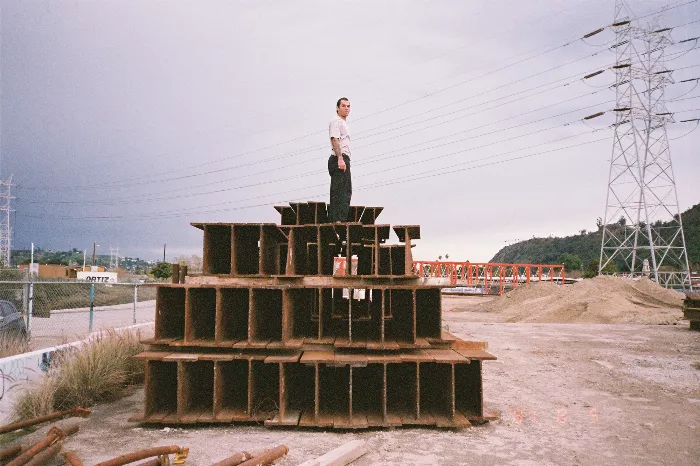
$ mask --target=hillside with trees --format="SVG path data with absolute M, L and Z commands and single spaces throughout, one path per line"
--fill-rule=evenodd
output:
M 565 264 L 569 270 L 578 270 L 582 264 L 589 276 L 592 271 L 597 272 L 602 236 L 602 224 L 599 220 L 597 232 L 589 232 L 582 230 L 576 235 L 563 237 L 534 238 L 504 247 L 492 258 L 490 262 L 511 263 L 530 263 Z M 688 257 L 692 270 L 700 270 L 700 203 L 681 213 Z M 613 230 L 625 228 L 623 222 L 612 225 Z M 618 264 L 617 268 L 622 269 L 622 265 Z M 664 227 L 664 224 L 654 225 Z M 616 268 L 611 267 L 611 273 Z

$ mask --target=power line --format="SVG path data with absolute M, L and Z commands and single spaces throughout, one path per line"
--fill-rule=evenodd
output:
M 382 170 L 383 173 L 404 168 L 410 166 L 431 162 L 441 158 L 450 157 L 460 154 L 507 142 L 506 140 L 466 149 L 439 156 L 403 164 L 397 167 L 392 167 Z M 520 148 L 477 159 L 476 161 L 487 160 L 504 155 L 558 142 L 588 134 L 591 134 L 596 131 L 586 131 L 554 140 L 536 144 L 524 148 Z M 231 204 L 268 197 L 319 187 L 328 185 L 326 183 L 319 184 L 271 194 L 258 196 L 235 201 L 227 201 L 213 204 L 209 204 L 203 207 L 211 207 Z M 192 214 L 201 213 L 197 210 L 202 206 L 179 209 L 175 211 L 193 211 Z M 464 165 L 464 161 L 457 165 Z M 427 173 L 425 170 L 420 173 Z M 430 169 L 428 172 L 435 171 Z M 442 167 L 442 169 L 450 167 Z
M 559 45 L 550 48 L 545 51 L 530 56 L 511 64 L 501 67 L 471 78 L 464 80 L 459 83 L 434 91 L 417 98 L 406 101 L 401 103 L 355 119 L 353 121 L 360 121 L 386 112 L 435 95 L 487 76 L 548 53 L 563 48 L 582 39 L 579 34 Z M 93 185 L 88 188 L 104 187 L 115 184 L 120 184 L 126 181 L 132 181 L 157 176 L 179 172 L 208 165 L 259 152 L 268 149 L 278 147 L 285 144 L 297 141 L 304 138 L 324 133 L 325 130 L 310 133 L 285 141 L 249 151 L 244 152 L 212 161 L 155 174 L 141 176 L 99 185 Z M 586 57 L 581 58 L 568 63 L 550 69 L 543 72 L 548 72 L 558 68 L 575 62 Z M 522 79 L 527 79 L 539 75 L 537 74 Z M 75 189 L 75 187 L 67 187 L 67 189 Z M 594 53 L 589 56 L 593 56 L 598 53 Z
M 403 147 L 389 151 L 367 158 L 362 162 L 356 165 L 364 165 L 380 157 L 382 161 L 400 156 L 404 156 L 425 151 L 439 148 L 474 139 L 503 132 L 577 112 L 590 108 L 599 106 L 613 101 L 609 101 L 595 104 L 550 116 L 515 125 L 505 128 L 501 128 L 488 132 L 453 141 L 446 143 L 413 150 L 407 150 L 414 146 Z M 162 198 L 147 198 L 142 200 L 138 200 L 137 203 L 144 202 L 151 202 L 155 200 L 169 200 L 196 195 L 214 194 L 218 193 L 227 192 L 239 189 L 243 189 L 244 185 L 234 187 L 194 194 L 190 193 L 180 196 L 173 196 Z M 497 144 L 515 139 L 532 135 L 560 127 L 566 126 L 577 121 L 578 119 L 566 123 L 543 129 L 495 142 L 482 147 L 486 147 L 490 145 Z M 469 131 L 489 126 L 494 123 L 491 123 L 430 140 L 417 145 L 421 145 L 439 141 L 469 132 Z M 85 204 L 81 201 L 55 201 L 47 203 L 76 204 Z M 320 173 L 324 173 L 325 170 L 306 173 L 299 177 L 311 176 Z M 521 116 L 521 114 L 513 117 L 507 118 L 500 121 L 506 121 Z M 398 153 L 400 154 L 387 157 L 387 155 Z M 265 185 L 276 180 L 268 180 Z M 249 188 L 258 184 L 244 186 Z M 589 94 L 591 95 L 601 91 L 597 91 Z M 294 177 L 286 179 L 293 179 Z
M 140 183 L 136 184 L 150 184 L 158 182 L 172 181 L 206 175 L 207 174 L 219 173 L 271 161 L 276 161 L 283 157 L 289 157 L 309 152 L 309 151 L 302 150 L 281 156 L 277 156 L 252 162 L 203 173 L 189 175 L 163 180 L 152 180 L 147 183 Z M 505 96 L 490 100 L 467 108 L 468 109 L 480 106 L 509 97 L 518 95 L 535 89 L 539 89 L 544 85 L 540 85 Z M 309 159 L 304 161 L 255 173 L 253 175 L 267 173 L 291 167 L 301 163 L 306 163 L 317 159 Z M 583 73 L 575 73 L 575 74 L 544 84 L 545 87 L 555 83 L 570 80 L 575 77 L 577 78 Z M 414 133 L 414 131 L 410 131 L 390 138 L 360 146 L 360 148 L 370 146 L 374 144 L 383 142 L 392 139 Z M 252 175 L 249 174 L 235 177 L 220 181 L 215 181 L 214 183 L 228 182 L 237 179 L 246 178 Z M 568 85 L 579 80 L 576 79 L 555 87 L 533 94 L 534 95 Z M 428 119 L 414 123 L 417 124 L 436 118 L 440 118 L 450 114 L 466 110 L 462 109 L 454 112 L 451 112 Z M 47 187 L 37 188 L 24 186 L 24 189 L 29 189 L 52 190 L 57 188 Z M 479 95 L 490 92 L 490 90 L 459 100 L 462 101 L 467 100 Z M 60 190 L 70 189 L 72 191 L 82 188 L 73 186 L 69 188 L 58 188 Z M 310 149 L 316 149 L 326 147 L 325 144 L 321 146 L 314 146 Z M 432 109 L 422 113 L 419 115 L 430 113 L 436 109 Z M 191 189 L 186 187 L 174 190 L 174 191 L 186 190 Z M 452 103 L 439 108 L 443 108 L 452 105 L 460 101 L 456 101 Z M 207 184 L 194 186 L 194 188 L 209 185 L 212 183 L 206 183 Z M 499 105 L 482 111 L 486 111 L 498 107 Z M 398 121 L 414 118 L 412 116 Z M 689 68 L 688 66 L 683 68 L 678 68 L 678 70 Z M 390 131 L 403 128 L 399 127 L 388 131 Z M 365 136 L 369 137 L 377 135 L 377 134 Z M 125 185 L 124 187 L 133 186 L 135 185 Z M 524 78 L 515 82 L 517 82 L 528 78 Z M 411 125 L 405 125 L 402 127 L 407 127 Z M 480 112 L 476 112 L 471 114 L 472 115 Z M 444 123 L 455 120 L 449 120 Z M 362 139 L 363 137 L 357 138 Z
M 432 177 L 462 172 L 468 170 L 490 166 L 533 157 L 544 154 L 595 143 L 607 140 L 607 138 L 603 138 L 557 149 L 535 153 L 503 160 L 486 163 L 472 167 L 464 167 L 450 170 L 449 172 L 426 175 L 418 175 L 411 178 L 404 178 L 380 182 L 374 185 L 362 186 L 356 190 L 363 190 L 395 184 L 418 180 Z M 246 206 L 223 209 L 208 211 L 201 211 L 197 213 L 209 213 L 226 212 L 251 208 L 274 205 L 279 203 L 300 201 L 328 196 L 326 192 L 320 194 L 310 195 L 297 199 L 282 199 L 264 203 Z M 140 218 L 130 217 L 101 216 L 81 217 L 60 217 L 61 219 L 78 220 L 84 219 L 113 221 L 120 220 L 153 220 L 165 218 L 176 218 L 185 215 L 192 215 L 189 213 L 185 214 L 155 217 L 151 214 Z M 28 218 L 36 218 L 51 219 L 56 217 L 29 215 L 22 215 Z
M 444 155 L 432 157 L 408 164 L 405 166 L 433 161 L 441 158 L 448 157 L 467 152 L 501 144 L 513 140 L 529 136 L 562 127 L 568 126 L 581 120 L 577 119 L 566 123 L 538 130 L 509 138 L 500 140 L 494 142 L 449 153 Z M 439 147 L 444 146 L 445 144 L 438 146 L 433 146 L 413 151 L 414 152 L 420 152 L 426 150 L 430 150 Z M 308 173 L 289 178 L 301 178 L 313 175 Z M 273 179 L 268 181 L 259 183 L 260 185 L 274 183 Z M 324 183 L 319 185 L 309 186 L 300 189 L 309 189 L 307 188 L 326 185 L 328 183 Z M 232 190 L 238 188 L 231 188 L 229 189 L 216 191 L 219 192 L 223 192 Z M 386 159 L 401 156 L 408 153 L 403 153 L 392 157 L 387 157 Z M 268 197 L 271 195 L 266 195 L 264 196 L 260 196 L 250 199 L 257 199 L 261 197 Z M 201 207 L 186 208 L 190 210 L 199 208 Z M 596 104 L 589 107 L 601 105 L 600 104 Z M 537 121 L 541 121 L 548 118 L 545 118 Z M 578 109 L 574 111 L 579 111 L 583 109 Z M 385 171 L 389 171 L 392 169 L 387 169 Z M 474 138 L 466 138 L 470 140 Z M 282 193 L 274 193 L 274 195 Z M 298 191 L 298 189 L 293 190 L 294 191 Z M 283 191 L 283 193 L 290 191 Z M 223 204 L 229 203 L 228 201 Z M 565 113 L 571 113 L 570 111 Z M 523 126 L 522 124 L 517 126 Z M 587 134 L 586 132 L 581 134 Z M 562 138 L 561 140 L 568 138 Z M 540 144 L 531 147 L 535 147 Z M 534 122 L 530 122 L 529 124 Z
M 454 133 L 445 136 L 385 152 L 372 156 L 363 158 L 365 161 L 379 158 L 391 153 L 400 152 L 414 147 L 449 138 L 453 136 L 470 132 L 482 128 L 537 112 L 582 98 L 594 95 L 601 91 L 594 91 L 561 101 L 523 113 L 518 114 L 513 116 L 470 128 Z M 145 195 L 133 196 L 118 198 L 111 198 L 105 201 L 101 200 L 93 201 L 55 201 L 52 203 L 80 204 L 78 205 L 91 204 L 101 204 L 134 199 L 144 202 L 149 202 L 153 200 L 161 200 L 157 198 L 145 197 L 160 194 L 171 194 L 178 191 L 189 191 L 191 188 L 209 186 L 213 183 L 206 183 L 206 184 L 190 187 L 183 188 Z M 248 178 L 249 176 L 267 173 L 300 165 L 304 163 L 312 162 L 318 160 L 315 158 L 296 162 L 291 164 L 247 175 L 242 175 L 215 183 L 234 181 L 235 179 Z M 365 147 L 399 137 L 403 137 L 412 134 L 429 129 L 437 125 L 422 128 L 359 147 Z M 221 191 L 209 191 L 202 193 L 189 193 L 183 196 L 172 196 L 163 199 L 171 199 L 188 196 L 207 194 Z M 560 116 L 577 111 L 576 109 L 571 111 L 545 118 L 547 119 Z M 256 184 L 241 186 L 229 189 L 240 189 L 244 187 L 258 186 L 257 182 Z M 309 174 L 325 173 L 325 170 L 318 170 Z M 500 131 L 506 131 L 514 127 L 497 130 Z M 442 122 L 447 123 L 459 118 Z M 288 177 L 279 180 L 286 180 L 291 179 Z M 493 132 L 484 134 L 486 135 L 493 134 Z M 491 109 L 499 107 L 499 105 L 491 108 Z M 535 122 L 542 121 L 537 119 Z M 358 165 L 366 164 L 363 162 Z M 479 137 L 482 135 L 478 135 L 474 137 Z M 481 112 L 476 112 L 471 115 Z
M 150 179 L 140 183 L 122 184 L 125 180 L 118 181 L 111 183 L 81 187 L 77 186 L 58 187 L 54 186 L 53 190 L 69 190 L 73 191 L 86 189 L 91 190 L 98 187 L 103 188 L 107 186 L 114 185 L 124 187 L 128 187 L 146 184 L 150 185 L 155 182 L 165 182 L 217 173 L 247 166 L 254 165 L 268 161 L 276 160 L 280 157 L 272 157 L 267 159 L 259 160 L 245 164 L 228 167 L 222 169 L 160 180 L 154 180 Z M 281 145 L 289 142 L 293 142 L 315 134 L 323 133 L 324 131 L 309 134 L 270 146 L 238 154 L 202 164 L 147 176 L 160 176 L 171 173 L 174 173 L 231 159 Z M 559 45 L 539 54 L 533 55 L 525 59 L 469 79 L 418 98 L 421 99 L 488 75 L 515 65 L 549 52 L 566 46 L 581 39 L 579 38 Z M 561 67 L 574 63 L 583 59 L 598 55 L 599 51 L 595 53 L 582 57 L 510 83 L 460 100 L 438 108 L 443 108 L 465 100 L 473 98 L 493 91 L 554 70 Z M 416 99 L 397 105 L 354 120 L 358 121 L 372 116 L 415 101 Z M 308 149 L 313 150 L 325 147 L 325 144 L 321 146 L 314 146 Z M 128 179 L 126 181 L 146 178 L 146 176 Z M 438 109 L 433 109 L 421 114 L 429 113 Z M 401 120 L 414 118 L 416 116 L 411 116 Z M 679 6 L 697 1 L 697 0 L 685 3 Z M 296 155 L 300 152 L 296 152 L 289 155 Z M 28 186 L 23 189 L 29 189 Z M 696 21 L 685 24 L 690 24 Z
M 188 197 L 218 193 L 251 187 L 308 176 L 324 172 L 326 170 L 318 170 L 320 171 L 311 172 L 304 175 L 288 177 L 229 188 L 221 190 L 208 191 L 199 193 L 191 193 L 181 196 L 171 196 L 160 198 L 154 198 L 142 196 L 112 199 L 105 201 L 54 201 L 50 202 L 34 201 L 22 201 L 26 204 L 32 203 L 41 204 L 76 204 L 83 205 L 87 203 L 99 205 L 107 205 L 124 200 L 137 199 L 136 203 L 175 199 L 183 197 Z M 583 97 L 593 95 L 601 91 L 595 91 L 543 107 L 538 109 L 501 120 L 499 121 L 505 121 L 548 108 Z M 418 145 L 437 141 L 470 131 L 488 126 L 499 122 L 494 122 L 475 127 L 439 138 L 423 142 Z M 565 113 L 499 130 L 497 131 L 505 131 L 533 123 L 560 116 L 570 112 Z M 404 151 L 407 147 L 403 147 L 379 154 L 365 159 L 365 161 L 385 156 L 390 153 Z M 282 168 L 287 168 L 309 161 L 303 161 L 282 167 L 278 167 L 268 171 L 272 171 Z M 438 146 L 431 146 L 429 149 L 464 141 L 464 139 Z M 430 128 L 428 127 L 402 134 L 399 137 L 422 130 Z M 468 139 L 491 134 L 494 132 L 467 138 Z M 243 175 L 235 178 L 243 178 L 250 175 Z M 410 153 L 417 152 L 422 150 L 407 152 Z M 186 190 L 190 188 L 183 188 L 179 190 Z M 676 99 L 678 101 L 689 99 Z M 364 165 L 365 162 L 358 165 Z M 590 108 L 591 106 L 583 108 Z
M 598 55 L 599 51 L 562 64 L 558 65 L 548 69 L 491 89 L 457 100 L 437 108 L 421 113 L 420 115 L 426 114 L 436 110 L 448 107 L 513 85 L 579 61 L 583 59 L 592 57 Z M 228 171 L 235 169 L 280 159 L 280 155 L 268 158 L 224 168 L 158 180 L 151 179 L 137 183 L 121 184 L 120 187 L 131 187 L 146 184 L 174 181 Z M 59 188 L 64 190 L 91 189 L 98 187 L 104 188 L 110 186 L 110 183 L 99 185 L 91 185 L 83 187 L 70 186 Z M 574 77 L 579 77 L 582 73 L 578 72 L 570 76 L 553 81 L 550 84 L 570 79 Z M 313 146 L 306 149 L 314 150 L 327 147 L 327 143 L 319 146 Z M 232 159 L 249 153 L 242 153 L 225 159 Z M 179 172 L 186 169 L 179 169 L 169 172 L 165 172 L 160 174 Z M 294 152 L 285 156 L 298 155 L 305 152 Z M 402 121 L 415 117 L 411 116 L 397 121 Z M 58 191 L 59 187 L 54 186 L 53 189 Z M 207 165 L 208 163 L 199 165 L 200 166 Z M 117 184 L 122 182 L 116 182 L 112 184 Z M 522 92 L 526 92 L 533 89 L 530 89 Z M 219 161 L 226 160 L 221 158 Z
M 226 211 L 226 210 L 203 211 L 199 210 L 204 207 L 211 207 L 232 204 L 269 197 L 292 192 L 302 191 L 308 189 L 324 186 L 328 183 L 321 183 L 285 191 L 253 197 L 235 201 L 229 201 L 201 206 L 186 208 L 182 208 L 169 211 L 159 211 L 143 214 L 148 218 L 154 215 L 159 215 L 173 213 L 179 213 L 186 215 Z M 498 144 L 524 136 L 533 134 L 535 132 L 496 142 L 466 149 L 439 156 L 412 162 L 399 167 L 388 168 L 384 170 L 386 172 L 405 167 L 433 161 L 440 158 L 449 157 L 462 153 L 479 149 Z M 509 151 L 478 159 L 475 161 L 485 160 L 516 152 L 554 143 L 592 133 L 599 131 L 597 130 L 585 132 L 530 146 Z M 461 162 L 459 164 L 427 171 L 421 171 L 421 173 L 428 173 L 437 170 L 442 170 L 461 165 L 466 162 Z M 108 219 L 112 217 L 79 217 L 87 219 L 95 218 L 100 219 Z M 30 215 L 25 217 L 38 218 L 51 218 L 42 216 L 32 216 Z M 299 178 L 309 176 L 305 174 L 292 178 Z M 142 218 L 140 217 L 125 217 L 122 219 L 135 218 Z M 269 184 L 271 181 L 259 183 L 260 184 Z M 558 127 L 546 128 L 547 131 Z M 571 123 L 567 123 L 559 126 L 566 126 Z M 691 109 L 690 111 L 695 111 L 699 109 Z M 409 178 L 414 175 L 408 175 Z M 576 147 L 577 145 L 568 147 Z M 677 113 L 686 112 L 682 111 Z

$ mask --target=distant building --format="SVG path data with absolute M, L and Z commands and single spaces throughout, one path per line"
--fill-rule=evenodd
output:
M 34 266 L 33 270 L 36 275 L 41 278 L 54 278 L 58 279 L 69 278 L 77 278 L 77 271 L 83 271 L 83 267 L 79 266 L 70 267 L 52 264 L 33 264 Z M 30 264 L 22 264 L 18 266 L 20 271 L 25 271 L 30 268 Z M 100 272 L 105 272 L 105 267 L 100 266 L 96 270 Z M 89 271 L 92 269 L 88 265 L 84 270 Z

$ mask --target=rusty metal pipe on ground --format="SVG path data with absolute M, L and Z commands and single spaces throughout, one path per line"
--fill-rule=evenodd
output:
M 284 445 L 279 446 L 274 448 L 263 452 L 244 462 L 239 464 L 241 466 L 261 466 L 273 461 L 287 454 L 289 449 Z
M 64 457 L 68 463 L 72 466 L 84 466 L 84 464 L 79 457 L 75 451 L 66 451 L 68 452 L 64 452 Z
M 120 466 L 155 456 L 167 455 L 175 453 L 182 453 L 184 449 L 176 445 L 172 445 L 170 446 L 154 447 L 152 448 L 141 450 L 131 453 L 125 454 L 95 465 L 96 466 Z
M 219 462 L 213 464 L 212 466 L 237 466 L 253 458 L 253 455 L 245 451 L 241 451 L 234 454 Z
M 50 414 L 31 419 L 10 424 L 0 427 L 0 434 L 7 433 L 37 424 L 57 419 L 68 415 L 72 415 L 82 417 L 87 417 L 92 411 L 79 407 L 68 410 L 55 412 Z
M 20 453 L 22 449 L 22 448 L 21 444 L 17 444 L 0 451 L 0 460 L 7 460 L 14 457 Z
M 30 461 L 26 463 L 26 466 L 42 466 L 46 464 L 58 454 L 62 448 L 63 442 L 60 440 L 55 443 L 46 449 L 42 451 L 35 456 Z
M 163 455 L 153 459 L 140 463 L 139 463 L 135 466 L 168 466 L 170 465 L 169 458 L 167 455 Z
M 79 431 L 79 425 L 73 425 L 63 430 L 55 426 L 50 429 L 42 440 L 36 443 L 22 453 L 12 461 L 7 464 L 7 466 L 22 466 L 29 462 L 32 458 L 45 449 L 58 441 L 63 439 L 70 435 L 71 435 Z

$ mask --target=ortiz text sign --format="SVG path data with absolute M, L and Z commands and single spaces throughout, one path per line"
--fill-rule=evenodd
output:
M 77 276 L 78 280 L 82 280 L 90 282 L 101 283 L 117 283 L 117 273 L 113 272 L 77 272 Z

